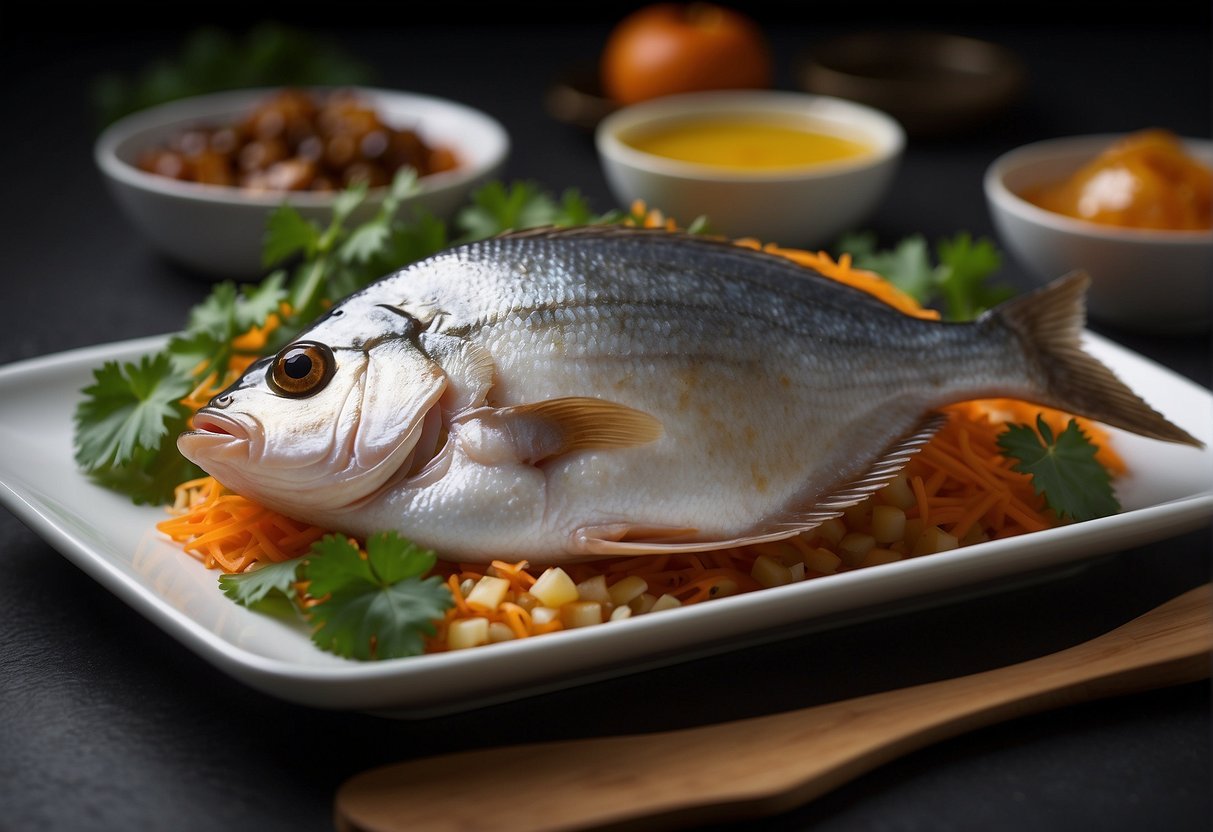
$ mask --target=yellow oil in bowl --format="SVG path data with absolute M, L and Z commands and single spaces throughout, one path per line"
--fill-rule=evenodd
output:
M 736 172 L 769 172 L 804 168 L 862 157 L 872 152 L 870 145 L 845 137 L 815 130 L 799 124 L 775 121 L 728 118 L 682 120 L 654 127 L 623 138 L 623 142 L 640 151 L 674 160 L 699 164 Z

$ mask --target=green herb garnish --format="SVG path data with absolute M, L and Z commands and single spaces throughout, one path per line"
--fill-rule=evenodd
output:
M 439 576 L 424 577 L 435 565 L 436 555 L 389 531 L 367 539 L 365 554 L 345 536 L 329 535 L 314 543 L 306 556 L 241 574 L 223 576 L 218 580 L 225 594 L 237 603 L 261 610 L 266 605 L 289 600 L 298 612 L 313 625 L 312 640 L 320 648 L 344 657 L 365 660 L 395 658 L 420 654 L 424 649 L 424 638 L 437 632 L 434 624 L 453 603 L 450 591 Z M 317 602 L 306 606 L 300 605 L 294 584 L 307 581 L 307 594 Z
M 315 543 L 306 560 L 305 571 L 309 582 L 308 593 L 323 600 L 309 609 L 309 616 L 316 626 L 311 639 L 324 650 L 355 659 L 391 658 L 418 654 L 424 650 L 424 636 L 435 634 L 435 623 L 453 603 L 450 591 L 438 576 L 422 578 L 435 564 L 436 556 L 391 532 L 371 536 L 366 542 L 365 556 L 346 539 L 330 535 Z
M 94 382 L 83 390 L 84 398 L 78 405 L 74 416 L 76 449 L 75 460 L 93 481 L 127 494 L 137 503 L 162 502 L 178 483 L 201 474 L 201 470 L 176 453 L 174 442 L 178 433 L 184 430 L 190 413 L 179 401 L 191 390 L 189 379 L 177 372 L 166 354 L 145 356 L 137 363 L 107 362 L 94 372 Z M 159 453 L 167 445 L 171 447 L 172 454 Z
M 929 246 L 923 235 L 913 235 L 902 240 L 891 249 L 878 250 L 874 232 L 862 232 L 844 236 L 835 247 L 839 253 L 850 253 L 855 267 L 877 273 L 925 306 L 940 307 L 944 318 L 951 321 L 970 320 L 1014 294 L 1009 287 L 989 284 L 989 279 L 1001 267 L 1001 256 L 992 242 L 986 239 L 973 240 L 967 232 L 940 240 L 935 247 L 936 262 L 932 262 Z
M 1105 467 L 1095 459 L 1098 449 L 1082 431 L 1075 420 L 1071 419 L 1062 433 L 1056 436 L 1042 417 L 1038 415 L 1036 429 L 1026 425 L 1010 425 L 998 438 L 999 447 L 1007 456 L 1018 460 L 1012 470 L 1031 475 L 1035 493 L 1044 495 L 1047 505 L 1061 517 L 1082 521 L 1115 514 L 1121 509 L 1112 488 L 1110 475 Z
M 225 574 L 219 577 L 220 588 L 228 598 L 246 607 L 263 610 L 268 603 L 276 606 L 285 602 L 293 606 L 295 594 L 293 590 L 294 586 L 299 580 L 297 573 L 303 558 L 296 558 L 278 563 L 264 565 L 252 571 L 234 574 Z

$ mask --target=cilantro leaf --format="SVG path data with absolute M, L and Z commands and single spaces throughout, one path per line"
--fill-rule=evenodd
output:
M 877 251 L 877 235 L 872 231 L 851 231 L 843 234 L 836 243 L 835 248 L 838 252 L 845 252 L 850 254 L 854 260 L 868 257 Z
M 479 189 L 472 195 L 471 204 L 460 211 L 456 217 L 456 223 L 464 232 L 464 239 L 483 239 L 508 231 L 552 224 L 560 212 L 558 205 L 548 194 L 542 192 L 535 183 L 523 181 L 507 185 L 495 179 Z
M 339 248 L 339 257 L 347 263 L 366 264 L 381 256 L 386 249 L 392 234 L 391 215 L 381 211 L 378 216 L 355 229 Z
M 170 339 L 165 352 L 177 372 L 184 376 L 202 378 L 219 368 L 220 362 L 225 362 L 230 349 L 230 344 L 205 331 L 196 331 L 177 334 Z
M 283 610 L 283 601 L 289 607 L 293 607 L 293 585 L 297 580 L 297 572 L 301 564 L 301 559 L 297 558 L 277 563 L 266 565 L 250 572 L 222 575 L 219 579 L 220 588 L 227 597 L 244 606 L 266 612 L 278 612 Z
M 190 413 L 178 401 L 189 393 L 192 386 L 189 377 L 178 373 L 165 353 L 143 357 L 138 364 L 109 361 L 94 372 L 94 383 L 83 390 L 84 399 L 78 404 L 75 415 L 76 462 L 87 471 L 95 471 L 108 465 L 120 465 L 133 461 L 138 449 L 157 450 L 170 431 L 184 424 Z
M 402 167 L 396 173 L 389 187 L 389 191 L 382 204 L 386 214 L 394 214 L 404 199 L 421 191 L 416 170 L 410 167 Z
M 905 237 L 892 249 L 879 250 L 873 232 L 852 232 L 842 237 L 835 246 L 836 253 L 850 253 L 855 267 L 877 273 L 923 305 L 941 307 L 944 319 L 954 321 L 971 320 L 984 311 L 1010 297 L 1014 293 L 1008 286 L 989 285 L 988 280 L 1001 267 L 1001 255 L 992 242 L 984 238 L 975 240 L 967 232 L 939 240 L 934 250 L 938 263 L 933 263 L 929 246 L 922 234 Z
M 1047 503 L 1059 516 L 1081 521 L 1115 514 L 1121 509 L 1112 489 L 1110 473 L 1095 459 L 1098 449 L 1080 429 L 1076 420 L 1071 419 L 1062 433 L 1055 438 L 1051 429 L 1039 414 L 1035 431 L 1027 425 L 1011 425 L 998 437 L 998 444 L 1005 454 L 1018 460 L 1012 470 L 1031 475 L 1036 494 L 1043 494 Z
M 209 295 L 190 311 L 186 327 L 187 332 L 205 332 L 222 341 L 228 340 L 235 335 L 235 309 L 238 293 L 235 283 L 231 281 L 223 281 L 215 285 Z
M 342 656 L 366 660 L 416 655 L 424 650 L 424 637 L 436 631 L 434 624 L 453 603 L 448 590 L 439 577 L 420 578 L 435 565 L 435 553 L 422 549 L 390 532 L 368 538 L 365 555 L 346 538 L 329 534 L 313 545 L 304 565 L 309 595 L 322 599 L 307 611 L 316 627 L 311 637 L 319 647 Z
M 325 235 L 332 235 L 336 229 L 340 229 L 363 202 L 366 197 L 369 186 L 364 180 L 338 193 L 333 202 L 331 224 Z
M 269 267 L 300 253 L 307 257 L 314 256 L 322 233 L 315 223 L 306 219 L 293 207 L 283 202 L 272 212 L 268 220 L 263 244 L 262 257 L 262 264 Z
M 176 449 L 173 438 L 187 426 L 183 422 L 178 425 L 173 425 L 158 447 L 153 449 L 137 448 L 129 460 L 119 463 L 113 463 L 87 472 L 89 479 L 97 484 L 128 496 L 137 504 L 160 505 L 172 502 L 176 487 L 181 483 L 204 475 L 202 469 L 182 456 Z
M 1014 292 L 1007 286 L 986 286 L 986 279 L 1001 267 L 1001 256 L 992 242 L 985 238 L 974 241 L 968 233 L 961 233 L 952 238 L 938 241 L 936 252 L 940 264 L 936 272 L 935 281 L 951 320 L 970 320 L 977 317 L 981 312 L 1009 298 Z
M 935 281 L 935 271 L 930 261 L 929 250 L 925 237 L 918 235 L 913 235 L 902 240 L 891 250 L 852 253 L 854 265 L 858 268 L 876 272 L 920 303 L 925 304 L 930 300 Z
M 553 219 L 554 224 L 566 227 L 586 225 L 594 223 L 596 219 L 590 209 L 588 201 L 577 189 L 567 189 L 561 196 L 558 213 Z

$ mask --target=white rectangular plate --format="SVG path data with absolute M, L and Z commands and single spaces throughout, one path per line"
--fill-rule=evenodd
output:
M 1116 484 L 1125 511 L 1116 516 L 607 624 L 464 651 L 368 663 L 349 662 L 314 648 L 304 628 L 241 608 L 220 594 L 216 576 L 155 532 L 154 524 L 166 516 L 162 508 L 133 506 L 126 498 L 91 484 L 78 471 L 72 459 L 72 416 L 82 388 L 92 381 L 91 371 L 108 359 L 131 360 L 160 348 L 163 338 L 143 339 L 53 355 L 0 368 L 0 500 L 51 545 L 127 603 L 219 669 L 262 691 L 291 701 L 319 707 L 381 710 L 415 716 L 464 708 L 704 654 L 746 639 L 802 627 L 840 615 L 862 615 L 883 605 L 1078 563 L 1091 557 L 1199 528 L 1213 515 L 1213 396 L 1206 390 L 1113 343 L 1089 333 L 1086 345 L 1152 405 L 1207 444 L 1203 450 L 1157 442 L 1114 431 L 1114 442 L 1132 473 Z

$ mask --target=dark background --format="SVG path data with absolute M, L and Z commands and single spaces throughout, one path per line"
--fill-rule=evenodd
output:
M 336 784 L 356 771 L 408 757 L 517 741 L 519 724 L 536 740 L 675 728 L 794 708 L 1002 665 L 1077 644 L 1209 578 L 1209 529 L 1093 560 L 1086 568 L 986 593 L 941 598 L 936 605 L 653 671 L 442 718 L 405 722 L 298 707 L 254 692 L 214 670 L 115 599 L 7 512 L 0 515 L 0 829 L 326 829 Z M 91 82 L 104 71 L 130 71 L 175 52 L 186 32 L 204 23 L 236 31 L 265 20 L 312 28 L 355 52 L 379 71 L 380 85 L 456 98 L 500 118 L 515 142 L 505 177 L 533 179 L 553 190 L 578 186 L 599 211 L 613 206 L 587 136 L 546 116 L 541 92 L 566 67 L 593 61 L 610 25 L 635 4 L 577 4 L 550 15 L 531 5 L 403 3 L 100 5 L 65 10 L 52 3 L 0 10 L 0 158 L 6 166 L 0 209 L 0 287 L 6 321 L 0 332 L 0 363 L 174 329 L 210 286 L 154 254 L 112 205 L 90 160 L 96 124 L 87 99 Z M 1208 3 L 1161 2 L 1115 9 L 1083 4 L 1028 2 L 866 6 L 766 3 L 745 5 L 766 28 L 777 54 L 781 87 L 793 87 L 796 62 L 833 34 L 869 28 L 927 28 L 990 38 L 1018 51 L 1030 74 L 1022 101 L 972 135 L 911 142 L 889 197 L 869 223 L 887 244 L 916 231 L 932 239 L 961 230 L 993 235 L 980 187 L 981 170 L 999 153 L 1025 142 L 1064 134 L 1118 132 L 1163 125 L 1185 135 L 1210 136 L 1210 28 Z M 872 830 L 991 829 L 1205 830 L 1211 825 L 1209 686 L 1195 684 L 1020 719 L 914 753 L 765 826 L 769 829 Z M 1207 337 L 1156 338 L 1096 324 L 1095 329 L 1209 387 L 1211 360 Z M 1023 285 L 1024 273 L 1007 262 L 1002 278 Z

